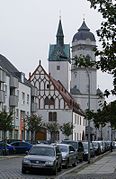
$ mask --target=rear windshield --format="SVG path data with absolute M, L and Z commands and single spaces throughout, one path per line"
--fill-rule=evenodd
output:
M 68 152 L 68 147 L 63 145 L 58 145 L 60 149 L 61 152 Z
M 47 156 L 55 156 L 55 150 L 53 148 L 49 147 L 34 147 L 30 150 L 29 155 L 34 155 Z
M 78 143 L 77 142 L 69 141 L 62 141 L 62 143 L 67 144 L 69 144 L 73 146 L 75 150 L 76 149 L 78 148 Z

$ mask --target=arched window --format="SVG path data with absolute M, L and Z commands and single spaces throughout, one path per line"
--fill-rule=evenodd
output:
M 49 98 L 47 96 L 44 101 L 45 105 L 49 105 Z

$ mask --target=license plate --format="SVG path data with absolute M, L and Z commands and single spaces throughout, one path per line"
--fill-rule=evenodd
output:
M 37 165 L 32 165 L 32 167 L 37 168 L 45 166 L 42 164 L 35 164 Z

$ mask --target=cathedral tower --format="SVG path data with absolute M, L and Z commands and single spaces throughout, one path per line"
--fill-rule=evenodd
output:
M 60 81 L 69 92 L 70 90 L 71 73 L 71 69 L 70 54 L 70 45 L 68 44 L 64 44 L 64 37 L 63 30 L 62 26 L 61 19 L 59 21 L 58 28 L 56 36 L 56 44 L 54 44 L 50 45 L 49 52 L 48 62 L 49 72 L 53 78 Z
M 97 91 L 97 69 L 94 67 L 86 69 L 83 67 L 81 67 L 75 68 L 73 61 L 72 60 L 71 73 L 71 93 L 74 97 L 80 104 L 82 109 L 84 110 L 88 108 L 88 76 L 87 71 L 88 69 L 90 80 L 90 86 L 91 102 L 91 106 L 95 109 L 97 109 L 97 102 L 96 104 L 97 97 L 96 95 Z M 85 20 L 83 20 L 83 22 L 77 33 L 73 36 L 72 45 L 72 57 L 74 58 L 75 56 L 79 57 L 81 55 L 85 56 L 85 57 L 90 59 L 90 60 L 94 61 L 96 60 L 94 52 L 94 50 L 93 50 L 96 46 L 96 42 L 95 38 L 93 34 L 87 26 L 85 22 Z

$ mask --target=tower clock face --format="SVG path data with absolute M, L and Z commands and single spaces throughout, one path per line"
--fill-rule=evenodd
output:
M 59 56 L 62 56 L 64 54 L 59 50 L 55 53 Z

